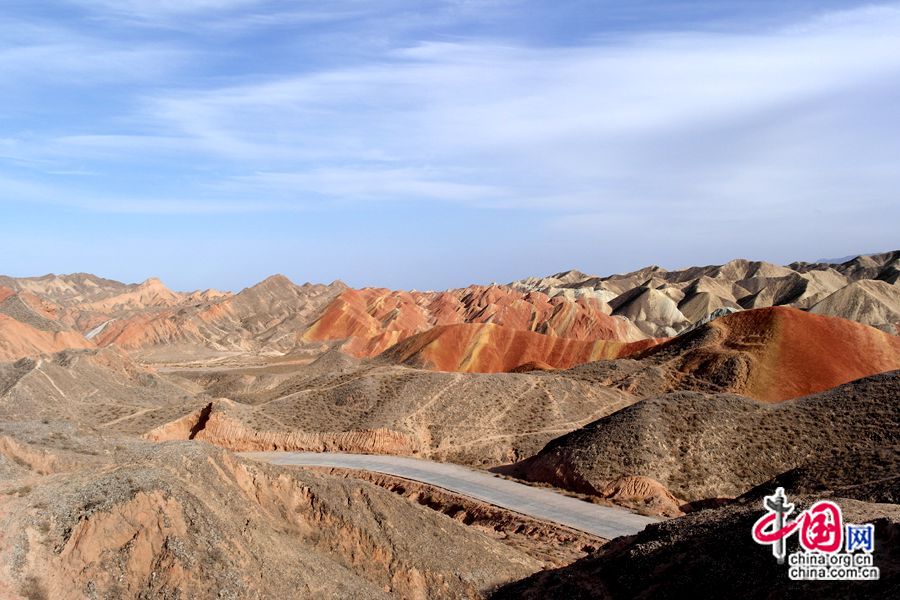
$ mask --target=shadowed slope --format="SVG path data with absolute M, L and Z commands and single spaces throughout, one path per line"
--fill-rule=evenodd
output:
M 768 548 L 758 545 L 749 535 L 754 523 L 763 513 L 762 502 L 703 511 L 648 527 L 636 536 L 615 540 L 591 556 L 559 569 L 538 572 L 522 581 L 505 586 L 491 597 L 495 600 L 542 600 L 550 598 L 624 600 L 641 599 L 727 598 L 732 600 L 782 598 L 894 599 L 900 580 L 900 506 L 839 499 L 846 521 L 854 523 L 874 522 L 875 562 L 882 576 L 876 581 L 793 581 L 788 578 L 787 565 L 779 565 Z M 824 498 L 813 496 L 792 496 L 798 511 L 806 509 L 815 501 Z M 794 536 L 788 543 L 788 552 L 794 552 L 799 544 Z

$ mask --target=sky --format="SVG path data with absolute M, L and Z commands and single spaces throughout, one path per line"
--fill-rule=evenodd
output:
M 342 280 L 352 285 L 432 290 L 511 280 L 572 269 L 604 275 L 656 264 L 669 268 L 720 263 L 739 257 L 782 263 L 896 249 L 900 242 L 900 3 L 784 0 L 552 0 L 331 0 L 11 0 L 0 15 L 0 273 L 17 276 L 84 271 L 132 283 L 157 275 L 173 289 L 239 289 L 279 272 L 298 282 Z

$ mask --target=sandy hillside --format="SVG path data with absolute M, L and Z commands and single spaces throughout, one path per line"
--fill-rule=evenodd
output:
M 900 383 L 900 370 L 862 379 L 818 394 L 773 405 L 735 395 L 681 392 L 645 399 L 549 443 L 539 454 L 505 470 L 521 478 L 548 482 L 561 487 L 600 495 L 604 487 L 621 476 L 640 475 L 659 481 L 677 497 L 690 501 L 721 497 L 735 497 L 779 474 L 815 461 L 827 461 L 838 450 L 845 453 L 870 452 L 900 444 L 900 406 L 896 401 Z M 859 461 L 854 477 L 857 482 L 879 479 L 880 468 L 870 474 L 864 471 L 874 461 Z
M 504 373 L 442 373 L 396 366 L 348 364 L 338 367 L 334 364 L 339 355 L 333 353 L 322 357 L 326 365 L 313 364 L 280 374 L 267 369 L 245 369 L 216 374 L 205 372 L 182 373 L 182 377 L 207 389 L 209 396 L 231 399 L 213 402 L 200 437 L 236 449 L 318 448 L 323 444 L 341 444 L 344 450 L 410 454 L 472 464 L 501 464 L 536 453 L 549 440 L 636 401 L 638 397 L 623 391 L 596 385 L 591 379 L 571 375 L 566 372 Z M 164 435 L 184 436 L 198 421 L 201 414 L 195 411 Z
M 870 327 L 844 319 L 825 317 L 786 307 L 772 307 L 726 315 L 683 335 L 636 355 L 638 361 L 667 369 L 672 379 L 671 389 L 699 389 L 734 392 L 765 401 L 777 402 L 824 390 L 861 377 L 900 368 L 900 338 Z
M 191 443 L 156 444 L 113 437 L 99 438 L 73 429 L 33 426 L 0 430 L 0 469 L 5 459 L 18 467 L 17 473 L 0 481 L 0 596 L 18 595 L 29 598 L 138 597 L 211 597 L 479 598 L 496 586 L 539 570 L 540 562 L 443 515 L 371 484 L 298 470 L 282 469 L 245 461 L 210 445 Z

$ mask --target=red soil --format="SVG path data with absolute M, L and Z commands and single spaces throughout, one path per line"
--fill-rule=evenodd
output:
M 589 341 L 555 337 L 492 324 L 466 323 L 436 327 L 402 341 L 381 355 L 393 361 L 441 371 L 482 372 L 507 372 L 538 365 L 542 368 L 568 368 L 575 365 L 598 360 L 622 358 L 659 343 L 662 340 L 648 339 L 630 343 L 605 340 Z
M 900 368 L 900 338 L 871 327 L 844 319 L 822 316 L 787 307 L 771 307 L 735 313 L 715 320 L 693 334 L 682 336 L 643 353 L 642 357 L 675 364 L 679 372 L 707 381 L 713 381 L 733 391 L 766 401 L 777 402 L 818 392 L 867 376 Z
M 630 322 L 607 315 L 602 303 L 594 299 L 571 300 L 561 297 L 550 298 L 539 292 L 524 293 L 516 290 L 496 286 L 474 287 L 444 292 L 415 292 L 393 291 L 380 288 L 348 289 L 334 300 L 319 319 L 302 336 L 306 341 L 347 340 L 343 348 L 345 352 L 359 357 L 376 355 L 393 345 L 411 336 L 439 326 L 466 323 L 494 323 L 517 331 L 542 333 L 548 336 L 591 342 L 598 340 L 635 341 L 645 337 Z
M 66 331 L 54 332 L 40 330 L 18 321 L 6 315 L 0 314 L 0 362 L 13 361 L 20 358 L 58 352 L 66 349 L 91 348 L 96 347 L 76 331 Z

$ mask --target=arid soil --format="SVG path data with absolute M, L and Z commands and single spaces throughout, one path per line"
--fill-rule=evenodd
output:
M 551 483 L 559 487 L 600 495 L 605 487 L 622 476 L 646 476 L 661 483 L 677 497 L 690 501 L 724 497 L 732 498 L 780 473 L 817 461 L 829 462 L 837 450 L 850 453 L 870 452 L 900 444 L 900 405 L 897 400 L 900 389 L 900 370 L 862 379 L 818 394 L 773 405 L 735 395 L 676 392 L 643 400 L 553 441 L 536 455 L 504 469 L 505 473 L 521 478 Z M 873 460 L 861 462 L 852 480 L 857 483 L 880 478 L 866 471 Z
M 367 481 L 420 504 L 438 511 L 456 520 L 481 531 L 503 543 L 519 550 L 542 562 L 545 568 L 563 566 L 585 556 L 608 541 L 563 526 L 541 521 L 432 486 L 385 474 L 347 469 L 329 468 L 310 468 L 331 475 Z
M 214 400 L 203 426 L 197 428 L 196 436 L 236 450 L 324 449 L 323 444 L 348 451 L 408 454 L 474 465 L 493 465 L 507 463 L 533 454 L 551 439 L 630 404 L 638 397 L 559 372 L 475 374 L 435 372 L 394 366 L 359 367 L 346 372 L 322 373 L 316 363 L 298 369 L 293 376 L 231 372 L 225 377 L 212 378 L 211 392 L 233 400 Z M 165 431 L 165 439 L 184 439 L 199 422 L 201 413 L 196 411 Z M 192 374 L 193 383 L 210 382 L 208 373 Z M 259 377 L 259 387 L 246 379 Z
M 137 364 L 126 354 L 114 348 L 88 350 L 68 350 L 51 355 L 21 359 L 13 363 L 0 363 L 0 420 L 42 420 L 65 421 L 108 431 L 139 434 L 159 425 L 178 418 L 200 405 L 195 395 L 203 389 L 182 380 L 174 381 L 160 375 L 151 368 Z
M 651 348 L 635 357 L 642 362 L 661 366 L 671 373 L 671 389 L 699 389 L 734 392 L 764 401 L 777 402 L 824 390 L 869 375 L 900 368 L 900 337 L 843 319 L 824 317 L 785 307 L 773 307 L 734 313 L 724 316 L 661 345 Z
M 544 370 L 569 367 L 598 360 L 624 358 L 658 344 L 662 340 L 648 339 L 632 342 L 612 340 L 582 341 L 569 338 L 553 337 L 488 323 L 440 326 L 410 337 L 387 350 L 380 356 L 385 361 L 441 371 L 472 372 L 507 372 L 527 370 Z
M 873 582 L 809 581 L 792 581 L 787 577 L 785 565 L 778 565 L 767 548 L 763 549 L 753 541 L 749 533 L 762 511 L 762 502 L 748 502 L 699 512 L 648 527 L 637 536 L 617 539 L 597 552 L 566 567 L 537 573 L 521 581 L 505 586 L 490 597 L 494 599 L 522 599 L 535 600 L 547 598 L 598 599 L 662 598 L 675 599 L 691 597 L 753 599 L 790 597 L 894 599 L 900 582 L 900 507 L 894 504 L 877 504 L 839 498 L 846 520 L 853 523 L 872 522 L 875 527 L 875 564 L 880 569 L 881 579 Z M 818 498 L 812 496 L 793 497 L 801 511 Z M 793 539 L 788 551 L 793 551 L 797 542 Z
M 819 597 L 894 597 L 898 584 L 900 424 L 900 339 L 898 332 L 900 250 L 834 264 L 796 263 L 786 266 L 744 260 L 671 272 L 655 266 L 603 278 L 574 271 L 498 285 L 420 292 L 296 283 L 279 274 L 238 292 L 169 290 L 158 278 L 130 285 L 87 274 L 0 279 L 0 598 L 483 598 L 782 597 L 807 593 Z M 477 467 L 670 519 L 631 538 L 601 540 L 413 482 L 369 473 L 274 467 L 234 455 L 243 450 L 339 451 L 409 455 Z M 795 585 L 749 534 L 749 525 L 762 514 L 762 498 L 780 486 L 804 506 L 818 498 L 838 498 L 849 520 L 875 522 L 880 583 Z
M 0 467 L 5 475 L 0 486 L 0 581 L 2 595 L 31 598 L 136 597 L 343 597 L 366 598 L 399 596 L 421 598 L 480 597 L 492 588 L 538 570 L 543 563 L 462 523 L 368 483 L 297 469 L 282 469 L 242 460 L 213 446 L 191 442 L 157 444 L 116 436 L 101 437 L 70 427 L 25 425 L 0 431 Z

